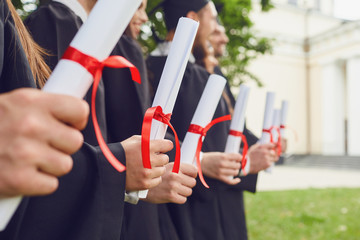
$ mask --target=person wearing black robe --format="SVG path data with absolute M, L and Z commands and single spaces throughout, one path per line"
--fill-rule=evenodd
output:
M 243 198 L 243 190 L 254 192 L 256 188 L 257 175 L 249 175 L 246 177 L 242 178 L 242 182 L 236 185 L 232 186 L 211 178 L 204 176 L 211 189 L 206 189 L 199 181 L 194 189 L 193 194 L 184 206 L 168 204 L 172 218 L 177 228 L 180 239 L 247 239 Z M 177 131 L 180 139 L 184 139 L 194 113 L 209 76 L 209 73 L 202 67 L 190 61 L 186 68 L 184 77 L 174 109 L 172 117 L 172 121 L 173 125 Z M 199 11 L 208 1 L 202 0 L 197 1 L 184 1 L 180 3 L 175 1 L 165 1 L 164 5 L 165 19 L 168 30 L 173 29 L 176 25 L 178 15 L 185 16 L 188 11 Z M 203 152 L 223 152 L 230 127 L 230 122 L 224 122 L 214 126 L 207 134 L 202 149 Z M 161 70 L 164 66 L 169 47 L 167 42 L 159 45 L 157 49 L 148 57 L 147 64 L 149 71 L 149 77 L 154 89 L 156 89 L 161 75 Z M 214 117 L 215 118 L 229 114 L 229 107 L 227 101 L 222 96 L 216 110 Z M 249 131 L 245 127 L 244 134 L 246 135 L 250 145 L 255 144 L 258 139 Z M 228 83 L 224 91 L 230 98 L 232 107 L 233 107 L 235 102 L 230 91 Z M 231 216 L 223 214 L 227 212 L 232 211 Z M 201 8 L 196 8 L 197 4 Z
M 124 34 L 114 48 L 111 55 L 119 55 L 124 57 L 136 66 L 140 73 L 142 81 L 140 85 L 131 80 L 131 75 L 129 69 L 119 69 L 105 68 L 102 77 L 103 80 L 97 94 L 97 111 L 98 120 L 102 129 L 108 129 L 102 132 L 108 143 L 114 143 L 122 141 L 135 134 L 141 135 L 142 120 L 145 112 L 151 105 L 151 101 L 149 85 L 147 78 L 146 66 L 140 46 L 137 41 Z M 38 44 L 51 53 L 47 60 L 51 68 L 55 66 L 57 62 L 86 18 L 79 3 L 75 1 L 70 5 L 65 1 L 53 1 L 46 5 L 42 6 L 24 21 Z M 125 202 L 123 225 L 121 231 L 121 239 L 172 239 L 176 240 L 176 233 L 168 214 L 167 209 L 162 206 L 142 201 L 140 201 L 135 205 Z M 93 133 L 94 131 L 90 121 L 84 132 L 84 140 L 90 143 L 97 144 L 96 139 Z M 91 99 L 91 90 L 86 97 L 87 102 Z
M 214 179 L 204 176 L 206 181 L 211 189 L 206 189 L 199 180 L 194 189 L 193 194 L 183 206 L 174 204 L 168 204 L 174 224 L 177 228 L 180 239 L 236 239 L 234 238 L 226 238 L 225 231 L 227 227 L 222 224 L 226 223 L 228 218 L 223 219 L 221 208 L 228 206 L 225 202 L 229 197 L 223 194 L 224 190 L 232 194 L 237 203 L 236 207 L 232 209 L 236 217 L 244 220 L 236 224 L 243 229 L 241 232 L 246 232 L 242 193 L 243 190 L 255 191 L 256 181 L 256 175 L 249 175 L 248 177 L 242 178 L 242 182 L 235 186 L 231 186 Z M 186 68 L 179 94 L 173 111 L 172 120 L 172 124 L 176 129 L 180 140 L 184 139 L 186 133 L 209 76 L 209 74 L 204 68 L 193 63 L 189 62 Z M 224 152 L 226 140 L 231 122 L 225 122 L 216 125 L 208 132 L 203 145 L 202 152 Z M 150 79 L 155 80 L 154 85 L 155 90 L 161 76 L 161 72 L 166 60 L 166 55 L 162 56 L 154 56 L 150 55 L 147 60 Z M 229 114 L 228 105 L 222 96 L 214 115 L 214 119 Z M 258 139 L 250 137 L 249 144 L 254 144 Z M 253 136 L 246 128 L 245 135 L 249 136 Z M 227 85 L 226 91 L 230 90 Z
M 80 151 L 73 155 L 74 165 L 71 173 L 59 179 L 59 188 L 54 194 L 43 197 L 24 197 L 21 204 L 5 230 L 0 233 L 0 239 L 12 240 L 35 239 L 39 240 L 56 239 L 119 239 L 120 230 L 115 227 L 121 223 L 122 204 L 124 197 L 124 190 L 125 174 L 120 174 L 110 166 L 97 148 L 84 144 Z M 23 87 L 35 88 L 35 86 L 29 65 L 17 33 L 15 25 L 5 1 L 0 0 L 0 56 L 0 93 Z M 124 162 L 125 158 L 124 152 L 121 146 L 109 146 L 117 158 Z
M 278 160 L 278 158 L 273 150 L 274 146 L 273 144 L 267 144 L 263 145 L 255 144 L 258 138 L 253 135 L 249 135 L 246 139 L 250 142 L 249 147 L 248 156 L 252 156 L 251 158 L 252 162 L 248 161 L 249 165 L 250 173 L 255 173 L 264 170 L 270 166 L 273 162 Z M 226 204 L 230 208 L 224 208 L 222 212 L 224 220 L 227 220 L 226 225 L 228 229 L 226 233 L 227 238 L 232 239 L 246 239 L 247 235 L 237 230 L 237 224 L 241 219 L 238 218 L 242 215 L 233 210 L 237 205 L 236 198 L 227 198 Z M 213 50 L 211 53 L 213 57 L 218 58 L 224 56 L 226 46 L 229 41 L 229 39 L 226 35 L 224 27 L 219 24 L 219 18 L 218 20 L 218 24 L 215 30 L 210 37 L 209 40 Z M 230 102 L 232 107 L 235 105 L 235 100 L 231 92 L 228 83 L 226 89 L 228 97 L 228 101 Z M 213 72 L 226 78 L 222 72 L 219 66 L 219 60 L 213 69 Z M 258 151 L 261 150 L 263 154 L 259 155 L 262 157 L 256 157 L 256 151 Z M 247 180 L 250 178 L 244 178 Z

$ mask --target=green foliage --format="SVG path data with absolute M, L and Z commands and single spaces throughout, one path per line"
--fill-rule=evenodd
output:
M 18 13 L 23 19 L 27 17 L 31 12 L 35 10 L 40 3 L 40 1 L 38 0 L 11 0 L 13 4 L 17 10 Z
M 150 0 L 149 2 L 148 0 L 147 11 L 149 16 L 149 20 L 150 20 L 146 25 L 146 27 L 141 28 L 146 30 L 141 33 L 139 40 L 141 44 L 144 48 L 145 52 L 148 53 L 155 49 L 157 44 L 156 40 L 155 39 L 151 30 L 152 27 L 156 34 L 155 36 L 159 37 L 160 39 L 164 39 L 166 35 L 167 32 L 166 27 L 164 21 L 164 16 L 161 8 L 157 9 L 157 10 L 152 12 L 153 9 L 160 4 L 164 0 Z
M 250 12 L 253 10 L 252 1 L 250 0 L 214 0 L 214 3 L 218 6 L 223 6 L 219 14 L 221 20 L 226 29 L 227 34 L 230 40 L 227 46 L 227 54 L 221 61 L 221 65 L 228 78 L 231 82 L 233 86 L 237 86 L 249 79 L 256 81 L 259 86 L 263 86 L 258 77 L 254 74 L 249 72 L 247 68 L 251 61 L 255 59 L 262 54 L 271 53 L 271 41 L 266 38 L 258 37 L 256 32 L 253 29 L 253 23 L 249 16 Z M 270 0 L 262 0 L 261 2 L 263 11 L 268 11 L 273 7 L 270 2 Z
M 256 75 L 248 71 L 247 68 L 251 61 L 262 54 L 271 53 L 271 40 L 264 38 L 258 37 L 253 29 L 253 23 L 250 18 L 249 15 L 253 9 L 251 0 L 213 0 L 216 6 L 220 9 L 219 14 L 221 20 L 226 29 L 230 41 L 227 46 L 227 54 L 221 60 L 221 65 L 225 73 L 233 86 L 237 86 L 249 79 L 256 81 L 260 87 L 262 83 Z M 154 26 L 157 34 L 163 39 L 166 33 L 166 29 L 163 20 L 161 9 L 158 9 L 155 13 L 150 15 L 149 17 Z M 141 36 L 140 40 L 143 46 L 145 46 L 145 51 L 149 52 L 155 48 L 156 43 L 152 37 L 151 38 L 150 24 L 144 29 L 146 30 Z M 262 11 L 268 11 L 273 7 L 270 0 L 261 0 Z M 148 11 L 150 11 L 163 0 L 153 0 L 148 2 Z
M 256 240 L 290 240 L 351 240 L 360 239 L 360 224 L 358 220 L 360 217 L 360 189 L 310 189 L 308 190 L 277 191 L 273 192 L 260 192 L 256 194 L 245 194 L 246 212 L 249 235 L 249 239 Z

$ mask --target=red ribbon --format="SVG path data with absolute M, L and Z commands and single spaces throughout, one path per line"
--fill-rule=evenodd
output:
M 86 69 L 94 78 L 91 102 L 91 112 L 96 136 L 101 150 L 106 158 L 113 167 L 119 172 L 123 172 L 126 168 L 121 162 L 117 160 L 108 147 L 104 140 L 97 120 L 96 113 L 96 106 L 95 102 L 97 90 L 102 75 L 102 71 L 104 67 L 118 68 L 129 68 L 131 72 L 132 80 L 141 83 L 141 78 L 138 69 L 134 65 L 124 58 L 120 56 L 111 56 L 104 60 L 105 61 L 100 61 L 93 57 L 85 54 L 74 48 L 70 46 L 68 47 L 63 56 L 62 59 L 70 60 L 78 63 Z
M 142 156 L 144 169 L 145 168 L 151 169 L 150 154 L 150 136 L 151 130 L 152 120 L 155 119 L 169 126 L 174 133 L 175 137 L 176 149 L 175 162 L 174 160 L 173 172 L 177 173 L 179 172 L 180 164 L 180 145 L 177 133 L 173 127 L 170 122 L 171 116 L 171 114 L 164 114 L 162 108 L 160 106 L 154 107 L 148 109 L 145 114 L 143 122 L 142 131 L 142 145 L 141 143 L 142 151 Z
M 295 138 L 295 141 L 298 142 L 298 136 L 297 131 L 293 128 L 289 126 L 285 125 L 280 125 L 280 129 L 287 129 L 292 131 Z
M 243 133 L 243 132 L 232 130 L 231 131 L 230 129 L 229 134 L 236 137 L 241 137 L 242 141 L 244 144 L 243 152 L 242 155 L 242 159 L 241 168 L 244 174 L 244 175 L 248 175 L 247 174 L 245 170 L 245 167 L 247 163 L 247 157 L 248 147 L 248 143 L 246 137 Z
M 207 125 L 204 128 L 198 125 L 192 124 L 189 127 L 188 132 L 194 133 L 196 134 L 200 134 L 195 155 L 197 164 L 199 177 L 203 185 L 207 188 L 209 188 L 209 187 L 204 178 L 202 173 L 200 159 L 200 154 L 203 142 L 203 137 L 205 137 L 210 128 L 214 125 L 221 122 L 231 120 L 231 115 L 227 115 L 222 117 L 217 118 L 212 121 Z
M 282 151 L 281 141 L 281 137 L 280 128 L 275 126 L 273 126 L 268 129 L 263 129 L 263 132 L 265 132 L 270 134 L 270 141 L 271 143 L 275 143 L 273 137 L 272 129 L 273 130 L 274 129 L 277 131 L 278 135 L 278 139 L 276 145 L 277 143 L 276 149 L 277 147 L 277 152 L 278 156 L 280 156 Z

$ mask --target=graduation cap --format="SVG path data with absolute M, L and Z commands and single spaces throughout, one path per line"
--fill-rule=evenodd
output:
M 184 17 L 186 16 L 188 12 L 192 11 L 197 12 L 202 9 L 205 5 L 209 3 L 210 0 L 165 0 L 162 4 L 164 12 L 165 17 L 165 21 L 167 29 L 170 30 L 176 28 L 178 21 L 180 17 Z

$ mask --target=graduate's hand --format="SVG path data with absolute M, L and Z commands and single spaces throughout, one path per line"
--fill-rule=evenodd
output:
M 162 176 L 165 172 L 165 166 L 169 161 L 169 157 L 165 153 L 169 151 L 173 148 L 173 143 L 168 140 L 150 140 L 150 160 L 152 169 L 147 169 L 143 167 L 142 157 L 141 152 L 141 136 L 133 136 L 121 143 L 125 151 L 126 159 L 126 191 L 135 191 L 149 189 L 154 187 L 160 184 L 162 180 Z
M 83 136 L 79 130 L 84 128 L 87 122 L 89 111 L 87 103 L 82 100 L 73 97 L 61 95 L 45 93 L 35 89 L 21 89 L 0 95 L 0 193 L 1 197 L 8 197 L 18 195 L 40 195 L 49 194 L 55 191 L 58 186 L 58 181 L 57 177 L 68 173 L 72 168 L 73 163 L 70 155 L 77 151 L 82 146 L 83 140 Z
M 172 203 L 183 204 L 187 201 L 187 197 L 192 194 L 192 189 L 196 184 L 197 169 L 192 165 L 184 163 L 180 163 L 180 169 L 179 173 L 172 173 L 173 163 L 166 164 L 166 171 L 162 178 L 162 182 L 156 187 L 149 190 L 147 197 L 145 201 L 153 203 Z
M 205 176 L 216 179 L 224 182 L 230 185 L 238 184 L 241 180 L 238 178 L 233 179 L 232 177 L 238 175 L 241 165 L 242 154 L 230 153 L 212 152 L 203 153 L 203 158 L 201 162 L 202 171 Z
M 255 174 L 262 170 L 264 170 L 271 166 L 274 162 L 278 161 L 279 157 L 277 155 L 275 150 L 276 144 L 272 143 L 267 143 L 269 144 L 262 144 L 264 145 L 256 144 L 253 145 L 249 148 L 248 155 L 250 158 L 250 169 L 249 173 L 251 174 Z

